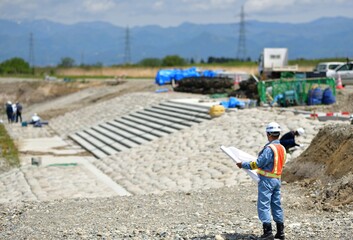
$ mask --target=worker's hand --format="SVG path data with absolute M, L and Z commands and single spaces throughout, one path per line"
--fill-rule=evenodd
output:
M 240 162 L 235 164 L 240 168 L 242 168 L 242 163 Z
M 299 144 L 300 149 L 301 148 L 304 148 L 306 146 L 303 144 Z

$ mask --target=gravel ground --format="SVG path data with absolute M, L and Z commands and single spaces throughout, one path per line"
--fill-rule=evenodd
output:
M 152 194 L 148 195 L 137 195 L 129 197 L 123 197 L 71 200 L 61 200 L 49 202 L 30 202 L 14 205 L 1 205 L 0 239 L 220 239 L 256 239 L 261 233 L 261 226 L 257 217 L 256 206 L 256 188 L 255 184 L 191 192 L 172 192 L 161 195 Z M 308 209 L 306 202 L 307 197 L 303 193 L 302 188 L 296 184 L 285 184 L 283 188 L 283 201 L 285 213 L 286 239 L 352 239 L 353 225 L 353 210 L 352 206 L 334 210 Z

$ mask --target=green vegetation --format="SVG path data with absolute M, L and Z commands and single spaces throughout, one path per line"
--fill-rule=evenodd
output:
M 58 65 L 58 67 L 66 68 L 70 68 L 75 66 L 75 60 L 69 57 L 64 57 L 64 59 L 63 57 Z
M 32 72 L 30 65 L 27 62 L 20 58 L 15 57 L 5 61 L 0 64 L 0 74 L 28 74 Z
M 177 55 L 169 55 L 171 56 L 166 56 L 166 57 L 162 59 L 162 66 L 167 67 L 179 66 L 183 66 L 187 64 L 186 63 L 185 59 L 184 59 Z
M 6 160 L 9 165 L 13 167 L 17 167 L 20 165 L 19 154 L 17 149 L 13 141 L 9 135 L 8 134 L 3 124 L 0 124 L 0 156 Z
M 257 62 L 253 61 L 249 58 L 244 61 L 235 58 L 215 57 L 210 56 L 205 60 L 196 61 L 192 58 L 188 60 L 177 55 L 168 55 L 163 58 L 146 58 L 135 64 L 127 64 L 113 65 L 109 67 L 126 68 L 150 68 L 173 67 L 191 67 L 193 66 L 205 68 L 216 67 L 257 67 Z M 44 67 L 37 67 L 34 71 L 27 62 L 20 58 L 15 57 L 0 63 L 0 75 L 5 76 L 9 75 L 27 78 L 39 77 L 42 78 L 47 75 L 51 76 L 55 76 L 58 69 L 61 68 L 70 68 L 75 67 L 87 70 L 101 69 L 104 67 L 102 63 L 98 62 L 94 64 L 84 65 L 77 65 L 74 59 L 69 57 L 63 57 L 57 66 L 51 67 L 50 66 Z M 334 61 L 344 62 L 348 60 L 344 58 L 333 58 L 309 59 L 299 58 L 301 59 L 289 60 L 289 65 L 297 65 L 301 67 L 314 67 L 320 62 L 336 62 Z M 79 79 L 102 78 L 102 79 L 115 77 L 113 76 L 67 76 L 68 78 Z
M 296 65 L 296 64 L 300 66 L 316 66 L 318 63 L 323 62 L 345 62 L 348 60 L 345 58 L 331 58 L 313 59 L 306 59 L 300 58 L 302 59 L 290 60 L 289 61 L 289 65 Z
M 157 58 L 146 58 L 142 60 L 137 64 L 144 67 L 158 67 L 162 66 L 162 60 Z

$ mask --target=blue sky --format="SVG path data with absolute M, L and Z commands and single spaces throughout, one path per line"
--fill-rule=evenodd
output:
M 241 5 L 244 5 L 246 19 L 276 22 L 287 22 L 294 23 L 311 21 L 323 17 L 335 17 L 340 16 L 349 17 L 353 17 L 353 0 L 0 0 L 0 18 L 20 21 L 26 19 L 44 19 L 67 24 L 92 21 L 104 21 L 120 26 L 132 26 L 159 25 L 164 27 L 175 26 L 179 25 L 184 22 L 199 23 L 203 24 L 208 23 L 230 23 L 239 22 Z

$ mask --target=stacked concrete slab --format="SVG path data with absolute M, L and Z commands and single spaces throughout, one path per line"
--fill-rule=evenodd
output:
M 97 125 L 69 135 L 69 137 L 95 156 L 97 158 L 103 158 L 154 140 L 167 135 L 190 127 L 194 125 L 210 119 L 208 112 L 210 107 L 187 102 L 173 101 L 166 102 L 151 106 L 114 120 L 103 123 Z

